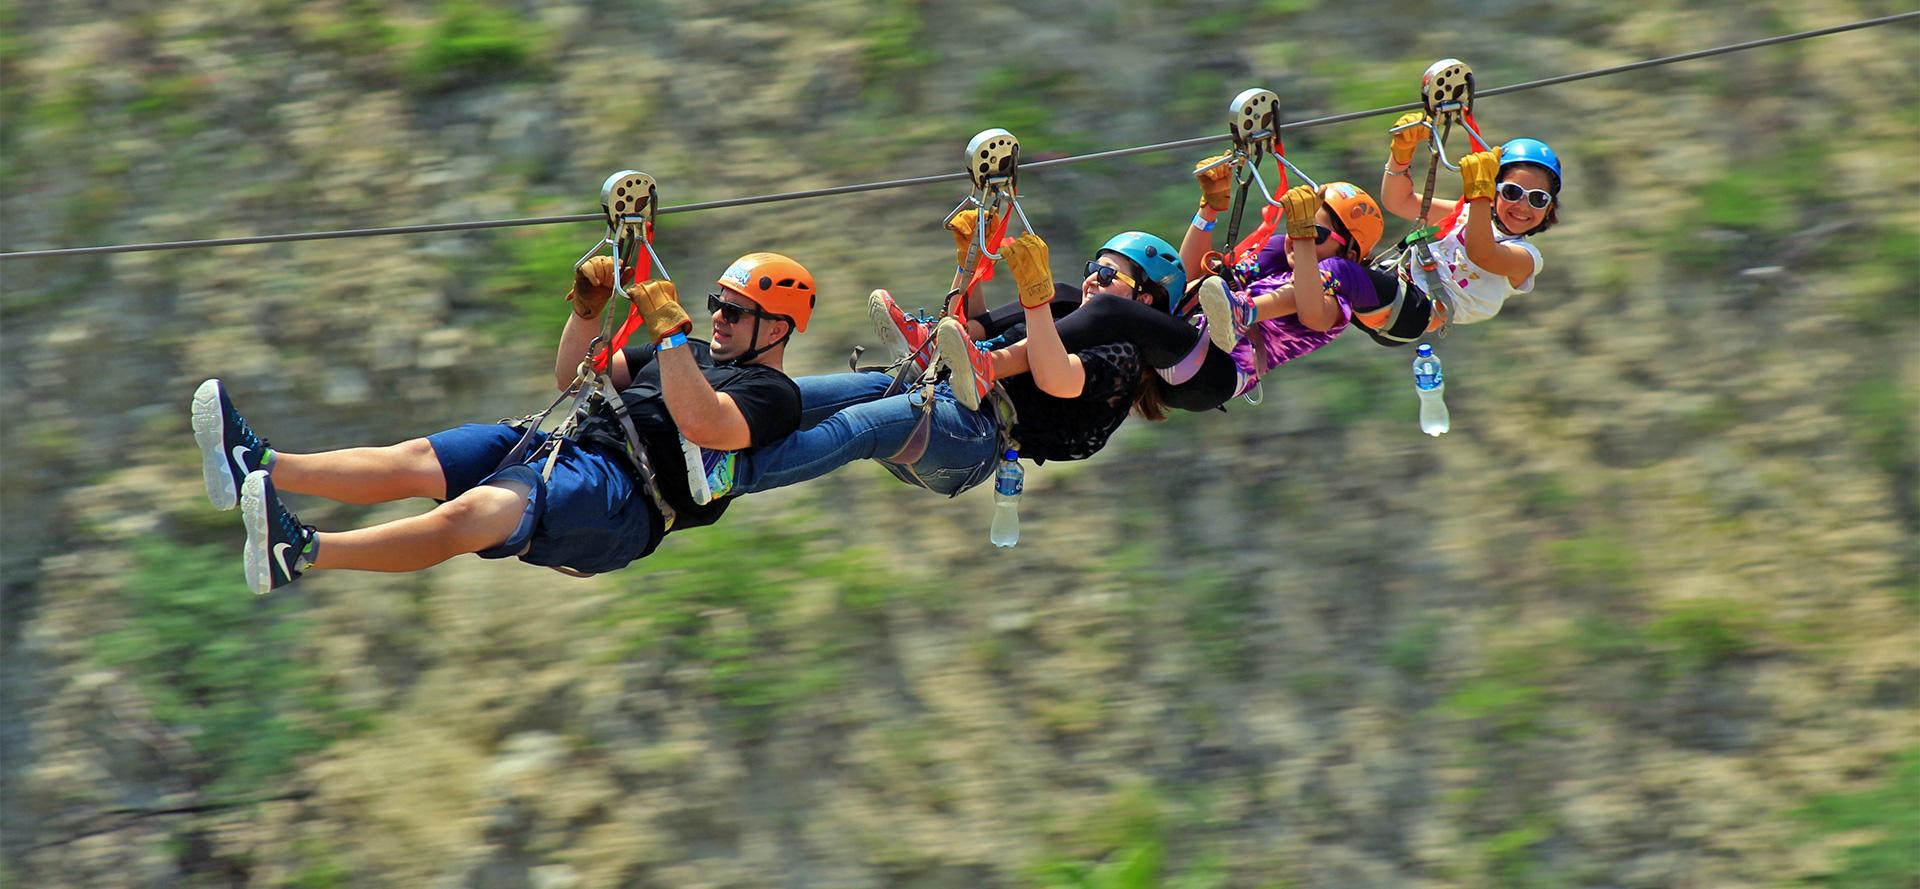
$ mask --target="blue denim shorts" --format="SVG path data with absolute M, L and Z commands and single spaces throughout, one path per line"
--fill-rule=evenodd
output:
M 534 565 L 565 567 L 583 573 L 598 573 L 619 569 L 649 552 L 661 519 L 638 484 L 625 456 L 565 443 L 550 479 L 541 479 L 545 458 L 495 470 L 521 436 L 521 431 L 505 424 L 470 424 L 426 437 L 441 464 L 449 499 L 481 485 L 504 481 L 519 482 L 532 492 L 519 526 L 505 543 L 477 554 L 485 558 L 517 557 Z M 548 433 L 536 432 L 530 453 L 546 442 Z

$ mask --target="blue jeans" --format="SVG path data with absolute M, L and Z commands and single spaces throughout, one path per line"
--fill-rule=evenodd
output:
M 735 468 L 734 494 L 754 493 L 810 480 L 856 460 L 888 458 L 900 451 L 921 419 L 924 401 L 919 387 L 902 394 L 886 395 L 893 376 L 876 371 L 797 378 L 803 405 L 802 430 L 767 445 L 741 452 Z M 931 425 L 924 455 L 910 466 L 883 464 L 901 480 L 950 496 L 965 491 L 990 477 L 997 462 L 999 437 L 996 423 L 986 411 L 970 411 L 958 405 L 944 382 L 934 390 Z

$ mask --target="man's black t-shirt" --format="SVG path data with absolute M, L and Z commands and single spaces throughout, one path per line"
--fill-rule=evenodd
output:
M 731 498 L 719 498 L 703 506 L 694 504 L 687 482 L 687 469 L 677 430 L 661 392 L 661 371 L 652 345 L 624 349 L 633 380 L 619 394 L 645 447 L 662 497 L 676 511 L 674 530 L 710 525 L 724 513 Z M 714 364 L 707 343 L 690 339 L 687 344 L 708 383 L 716 390 L 731 397 L 749 426 L 751 445 L 757 447 L 797 431 L 802 411 L 798 386 L 781 371 L 761 365 Z M 624 453 L 626 439 L 616 415 L 604 406 L 583 423 L 578 440 L 616 454 Z M 646 552 L 651 552 L 665 532 L 658 529 Z

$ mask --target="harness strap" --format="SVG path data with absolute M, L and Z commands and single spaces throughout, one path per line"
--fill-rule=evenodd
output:
M 897 453 L 878 460 L 888 466 L 899 479 L 929 490 L 933 488 L 912 468 L 924 455 L 930 437 L 934 404 L 933 382 L 922 380 L 923 399 L 917 406 L 921 414 L 907 441 Z M 1010 432 L 1017 420 L 1017 412 L 1002 389 L 996 387 L 987 395 L 987 404 L 992 405 L 999 439 L 996 455 L 1003 454 L 1009 449 L 1018 451 L 1019 445 Z
M 626 450 L 629 460 L 637 471 L 643 490 L 662 516 L 665 524 L 664 530 L 671 530 L 676 518 L 676 513 L 659 492 L 658 481 L 649 457 L 624 402 L 616 392 L 609 400 L 609 406 L 619 420 L 627 445 Z M 600 377 L 602 383 L 612 392 L 612 379 L 603 373 Z
M 999 451 L 1002 455 L 1008 450 L 1019 451 L 1019 442 L 1013 437 L 1012 430 L 1017 423 L 1017 412 L 1011 400 L 1002 389 L 997 387 L 989 396 L 989 402 L 993 405 L 999 433 L 1001 446 Z
M 1178 386 L 1190 381 L 1198 372 L 1206 359 L 1211 344 L 1208 335 L 1209 320 L 1203 315 L 1199 315 L 1197 328 L 1199 335 L 1193 347 L 1173 367 L 1155 370 L 1169 385 Z
M 496 472 L 504 467 L 526 461 L 529 447 L 539 427 L 556 406 L 573 391 L 571 387 L 563 392 L 551 403 L 544 410 L 518 418 L 506 418 L 501 421 L 517 427 L 524 426 L 524 430 L 520 438 L 495 468 Z M 575 385 L 580 384 L 576 378 Z
M 932 386 L 922 386 L 920 403 L 916 405 L 918 416 L 914 427 L 903 444 L 894 454 L 881 458 L 882 462 L 909 467 L 924 457 L 931 438 L 933 407 Z

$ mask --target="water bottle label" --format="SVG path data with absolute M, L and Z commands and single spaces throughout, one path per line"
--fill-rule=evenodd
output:
M 1430 390 L 1439 388 L 1444 382 L 1443 371 L 1437 359 L 1422 358 L 1414 363 L 1413 370 L 1417 389 Z
M 1023 490 L 1023 479 L 1017 475 L 1002 473 L 996 477 L 995 490 L 998 495 L 1011 497 L 1020 495 Z

